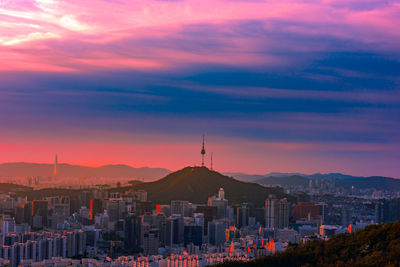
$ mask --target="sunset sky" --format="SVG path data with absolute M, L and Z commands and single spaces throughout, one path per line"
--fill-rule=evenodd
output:
M 206 134 L 207 165 L 210 153 L 214 152 L 214 168 L 219 171 L 236 171 L 261 174 L 271 172 L 338 172 L 366 176 L 379 175 L 400 177 L 400 1 L 368 0 L 196 0 L 89 0 L 0 0 L 0 162 L 52 162 L 57 152 L 60 162 L 94 166 L 119 163 L 135 166 L 163 167 L 174 170 L 190 165 L 200 165 L 201 135 Z

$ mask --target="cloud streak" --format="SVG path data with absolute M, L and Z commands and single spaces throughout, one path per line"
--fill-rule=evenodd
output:
M 332 39 L 338 39 L 343 45 L 354 43 L 362 48 L 387 49 L 396 50 L 400 37 L 393 25 L 399 24 L 400 6 L 398 2 L 387 2 L 386 6 L 374 1 L 367 2 L 369 9 L 352 8 L 363 3 L 357 1 L 334 3 L 327 1 L 257 1 L 253 2 L 231 1 L 174 1 L 170 2 L 158 1 L 92 1 L 83 3 L 76 1 L 30 1 L 4 2 L 0 7 L 0 15 L 3 21 L 1 25 L 1 41 L 3 53 L 15 53 L 21 55 L 40 54 L 32 60 L 49 66 L 48 71 L 52 71 L 52 66 L 84 71 L 95 67 L 102 69 L 151 69 L 168 68 L 196 63 L 212 63 L 241 66 L 246 65 L 276 66 L 292 64 L 293 60 L 281 54 L 323 51 L 338 48 Z M 51 56 L 43 59 L 37 47 L 42 47 L 51 52 Z M 11 70 L 18 70 L 21 63 L 14 58 L 15 64 L 7 66 Z M 41 71 L 43 67 L 36 69 L 33 63 L 27 67 L 34 71 Z M 60 46 L 60 42 L 72 44 L 72 47 Z M 119 53 L 118 47 L 124 49 L 123 58 Z M 90 54 L 82 53 L 90 48 Z M 106 61 L 105 57 L 116 59 Z M 59 62 L 64 62 L 61 67 Z

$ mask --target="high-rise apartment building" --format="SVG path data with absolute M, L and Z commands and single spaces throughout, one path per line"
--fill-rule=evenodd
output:
M 289 225 L 290 208 L 290 204 L 287 200 L 286 198 L 279 200 L 274 196 L 272 195 L 271 194 L 265 202 L 265 214 L 266 228 L 287 228 Z
M 124 220 L 124 245 L 126 250 L 136 252 L 140 250 L 141 230 L 141 222 L 140 217 L 137 216 L 133 213 L 131 213 L 126 216 Z
M 212 206 L 217 208 L 217 219 L 223 219 L 228 217 L 228 200 L 225 199 L 225 193 L 223 188 L 220 188 L 217 195 L 213 196 L 208 198 L 208 206 Z
M 279 209 L 279 200 L 272 195 L 271 194 L 265 202 L 265 213 L 266 220 L 265 218 L 266 224 L 266 228 L 276 228 L 278 227 L 279 213 L 278 215 Z

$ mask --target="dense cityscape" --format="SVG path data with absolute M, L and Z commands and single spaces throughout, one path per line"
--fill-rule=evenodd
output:
M 126 185 L 118 184 L 114 187 L 101 185 L 72 190 L 56 188 L 44 189 L 40 187 L 40 178 L 25 177 L 27 185 L 37 186 L 37 190 L 27 190 L 28 187 L 7 184 L 0 196 L 1 228 L 0 266 L 204 266 L 233 261 L 250 261 L 260 257 L 281 252 L 293 244 L 306 243 L 311 240 L 326 240 L 337 234 L 354 232 L 369 225 L 395 221 L 399 219 L 400 204 L 399 192 L 387 190 L 344 188 L 332 177 L 309 180 L 308 186 L 293 186 L 265 185 L 265 189 L 274 188 L 279 195 L 265 195 L 264 206 L 249 202 L 231 202 L 227 196 L 230 192 L 225 192 L 223 185 L 215 190 L 215 194 L 208 196 L 207 203 L 192 203 L 187 200 L 176 198 L 167 203 L 155 203 L 149 200 L 147 191 L 135 188 L 135 180 Z M 192 173 L 200 171 L 203 178 L 216 172 L 204 166 L 205 149 L 203 140 L 201 167 L 188 167 L 184 169 Z M 58 161 L 56 157 L 52 176 L 42 179 L 57 181 Z

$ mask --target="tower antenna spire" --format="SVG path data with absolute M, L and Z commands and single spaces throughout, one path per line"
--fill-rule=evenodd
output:
M 202 161 L 202 167 L 204 167 L 204 157 L 206 153 L 204 143 L 204 139 L 205 135 L 203 133 L 202 151 L 201 149 Z

